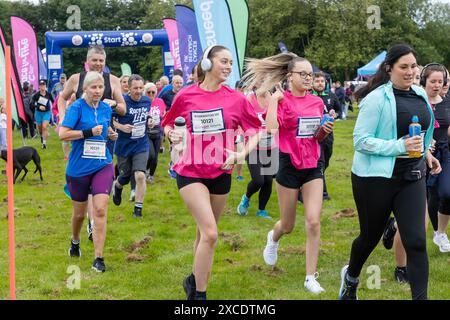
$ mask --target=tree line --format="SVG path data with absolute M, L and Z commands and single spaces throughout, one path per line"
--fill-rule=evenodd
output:
M 334 79 L 350 80 L 356 76 L 356 70 L 394 43 L 405 42 L 411 44 L 417 51 L 419 64 L 425 64 L 432 61 L 450 65 L 450 5 L 430 0 L 286 0 L 281 1 L 247 0 L 250 10 L 250 18 L 246 56 L 258 58 L 279 53 L 278 42 L 284 42 L 289 50 L 307 58 L 321 69 L 332 74 Z M 81 30 L 114 30 L 159 29 L 163 27 L 161 19 L 175 16 L 174 4 L 184 4 L 192 7 L 191 0 L 77 0 L 81 15 Z M 35 28 L 39 45 L 45 47 L 44 35 L 46 31 L 74 31 L 68 29 L 67 22 L 71 15 L 66 9 L 75 3 L 71 0 L 40 0 L 38 4 L 23 0 L 18 2 L 0 1 L 0 23 L 10 41 L 10 15 L 17 15 L 29 21 Z M 162 56 L 160 47 L 139 48 L 118 48 L 107 50 L 107 63 L 113 73 L 120 75 L 120 63 L 127 62 L 132 68 L 133 72 L 141 74 L 147 79 L 156 79 L 162 75 Z M 71 74 L 79 71 L 85 59 L 85 51 L 78 49 L 64 49 L 64 58 L 65 73 Z

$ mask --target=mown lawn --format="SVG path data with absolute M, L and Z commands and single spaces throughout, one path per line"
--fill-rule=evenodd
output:
M 25 181 L 15 186 L 16 228 L 16 282 L 18 299 L 185 299 L 181 284 L 184 277 L 190 273 L 192 262 L 192 244 L 195 234 L 195 225 L 178 194 L 175 181 L 169 178 L 167 173 L 168 153 L 161 154 L 155 184 L 149 185 L 143 211 L 144 217 L 140 221 L 132 217 L 132 203 L 128 201 L 129 187 L 124 190 L 124 201 L 121 207 L 116 207 L 110 202 L 107 237 L 105 252 L 106 273 L 98 274 L 91 270 L 93 258 L 93 247 L 83 227 L 81 246 L 83 255 L 80 259 L 69 258 L 67 254 L 71 233 L 71 204 L 63 192 L 65 169 L 60 143 L 52 128 L 47 150 L 41 150 L 39 140 L 28 140 L 27 144 L 36 147 L 41 155 L 44 179 L 43 183 L 31 170 Z M 298 206 L 297 226 L 294 232 L 281 240 L 277 268 L 265 266 L 262 255 L 267 233 L 275 222 L 255 217 L 257 198 L 253 199 L 248 217 L 241 217 L 236 214 L 236 208 L 249 180 L 248 169 L 244 169 L 245 182 L 239 182 L 234 178 L 227 206 L 219 225 L 220 237 L 214 261 L 213 272 L 208 290 L 208 299 L 337 299 L 340 281 L 340 269 L 348 260 L 352 241 L 358 235 L 359 225 L 356 216 L 335 218 L 335 214 L 344 209 L 355 209 L 350 182 L 350 170 L 353 152 L 352 141 L 353 120 L 336 122 L 334 155 L 327 173 L 328 188 L 332 200 L 324 203 L 322 218 L 322 243 L 318 269 L 319 281 L 327 291 L 319 296 L 306 293 L 303 287 L 305 272 L 305 237 L 302 205 Z M 361 276 L 360 299 L 410 299 L 409 286 L 397 284 L 393 278 L 394 261 L 392 252 L 388 251 L 380 244 L 369 259 Z M 431 240 L 431 226 L 428 233 L 428 249 L 430 264 L 429 298 L 434 299 L 446 299 L 450 297 L 450 261 L 448 255 L 441 254 Z M 0 175 L 0 299 L 9 299 L 8 283 L 7 198 L 6 176 Z M 366 282 L 370 275 L 365 271 L 369 265 L 378 265 L 381 270 L 381 289 L 369 289 Z M 71 275 L 66 270 L 73 264 L 81 269 L 80 289 L 69 290 L 65 282 Z M 267 209 L 274 218 L 280 217 L 275 189 Z M 17 130 L 14 134 L 15 148 L 23 144 Z M 5 162 L 0 161 L 0 170 L 5 170 Z M 31 162 L 29 169 L 35 169 Z

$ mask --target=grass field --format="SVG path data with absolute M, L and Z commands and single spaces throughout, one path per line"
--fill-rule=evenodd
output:
M 82 230 L 81 248 L 83 254 L 80 259 L 69 258 L 67 254 L 71 235 L 71 203 L 63 192 L 65 169 L 60 143 L 52 128 L 47 150 L 40 149 L 39 139 L 28 140 L 27 144 L 38 148 L 42 161 L 44 181 L 40 181 L 31 171 L 24 182 L 15 185 L 16 282 L 17 299 L 185 299 L 181 284 L 184 277 L 190 273 L 192 262 L 192 244 L 195 234 L 195 225 L 178 194 L 175 181 L 169 178 L 167 173 L 168 153 L 161 155 L 155 184 L 148 185 L 142 220 L 132 218 L 132 203 L 128 201 L 129 187 L 125 188 L 123 206 L 117 207 L 110 202 L 105 253 L 106 273 L 98 274 L 91 270 L 93 259 L 93 244 L 87 239 L 86 228 Z M 350 182 L 350 170 L 353 152 L 352 137 L 354 119 L 336 122 L 334 154 L 327 175 L 329 192 L 332 199 L 324 203 L 322 216 L 321 249 L 318 267 L 319 281 L 327 292 L 317 296 L 305 292 L 303 285 L 305 274 L 305 239 L 303 209 L 299 204 L 296 230 L 280 241 L 278 265 L 274 269 L 265 265 L 262 256 L 267 234 L 279 216 L 277 197 L 275 189 L 267 209 L 275 219 L 272 221 L 255 217 L 257 206 L 257 196 L 252 200 L 248 217 L 241 217 L 236 214 L 236 208 L 249 180 L 248 169 L 244 168 L 245 182 L 239 182 L 234 178 L 226 209 L 219 224 L 220 237 L 214 260 L 213 271 L 208 290 L 208 299 L 278 299 L 285 300 L 308 299 L 337 299 L 340 281 L 340 268 L 348 262 L 351 244 L 360 231 L 357 217 L 335 217 L 336 213 L 346 208 L 355 209 Z M 380 244 L 368 260 L 361 275 L 361 285 L 358 294 L 360 299 L 410 299 L 410 286 L 397 284 L 393 279 L 394 260 L 392 251 L 388 251 Z M 431 226 L 428 233 L 428 250 L 430 265 L 429 299 L 448 299 L 450 295 L 450 257 L 439 252 L 431 240 Z M 0 181 L 0 299 L 8 299 L 8 285 L 7 196 L 6 177 L 2 174 Z M 369 289 L 367 283 L 370 276 L 366 268 L 371 265 L 378 265 L 381 271 L 381 289 Z M 65 281 L 72 275 L 66 271 L 73 265 L 81 269 L 80 289 L 69 290 Z M 23 144 L 17 130 L 14 134 L 15 148 Z M 5 162 L 0 161 L 0 169 L 5 170 Z M 34 170 L 34 164 L 30 163 L 29 168 Z

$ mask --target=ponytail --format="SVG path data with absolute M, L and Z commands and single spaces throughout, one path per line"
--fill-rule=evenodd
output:
M 242 79 L 243 86 L 249 90 L 257 88 L 256 93 L 259 95 L 272 89 L 276 85 L 285 80 L 294 67 L 297 62 L 307 61 L 306 59 L 299 57 L 293 53 L 282 53 L 262 59 L 246 59 L 246 71 Z

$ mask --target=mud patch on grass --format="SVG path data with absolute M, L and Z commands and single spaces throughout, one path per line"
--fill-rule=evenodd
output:
M 342 218 L 350 218 L 355 217 L 357 213 L 356 212 L 354 209 L 350 208 L 345 208 L 347 209 L 343 209 L 337 212 L 333 215 L 330 218 L 330 219 L 335 220 Z
M 235 252 L 240 250 L 243 246 L 244 244 L 244 240 L 238 234 L 228 233 L 223 232 L 219 234 L 219 236 L 223 241 L 226 244 L 230 246 L 231 250 Z

